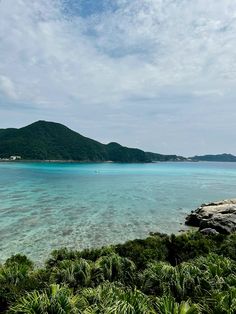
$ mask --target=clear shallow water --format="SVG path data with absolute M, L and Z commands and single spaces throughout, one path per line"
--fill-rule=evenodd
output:
M 146 164 L 114 164 L 110 163 L 94 164 L 44 163 L 0 163 L 0 260 L 4 260 L 12 254 L 19 253 L 26 254 L 35 261 L 46 258 L 52 249 L 66 246 L 77 249 L 121 242 L 131 239 L 147 236 L 149 232 L 156 231 L 169 233 L 176 232 L 184 228 L 185 215 L 204 202 L 236 197 L 236 163 L 168 163 Z

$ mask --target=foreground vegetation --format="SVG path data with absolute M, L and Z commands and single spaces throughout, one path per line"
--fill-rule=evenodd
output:
M 26 256 L 17 255 L 10 258 L 0 268 L 0 313 L 38 314 L 79 313 L 89 314 L 102 313 L 141 314 L 145 313 L 174 314 L 193 314 L 198 313 L 231 314 L 236 313 L 236 233 L 228 236 L 219 235 L 204 236 L 196 231 L 176 236 L 154 234 L 144 240 L 135 240 L 119 245 L 90 250 L 84 250 L 80 252 L 63 249 L 52 252 L 51 256 L 43 268 L 36 268 Z

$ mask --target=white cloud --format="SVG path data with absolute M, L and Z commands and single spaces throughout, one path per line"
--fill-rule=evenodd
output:
M 10 100 L 14 100 L 18 98 L 18 96 L 13 82 L 8 77 L 0 75 L 0 90 L 6 97 L 12 99 Z
M 193 116 L 201 121 L 203 115 L 208 118 L 208 123 L 214 124 L 222 115 L 212 120 L 207 113 L 223 103 L 225 107 L 225 119 L 234 110 L 236 94 L 234 88 L 236 77 L 236 1 L 229 0 L 116 0 L 117 10 L 105 10 L 89 16 L 67 15 L 62 7 L 65 0 L 1 0 L 0 5 L 0 110 L 6 102 L 20 112 L 23 105 L 28 105 L 46 119 L 57 120 L 65 123 L 90 136 L 103 140 L 118 140 L 127 145 L 132 145 L 132 142 L 139 142 L 141 147 L 165 152 L 173 152 L 178 149 L 175 143 L 179 144 L 179 152 L 185 152 L 185 147 L 181 147 L 182 124 Z M 168 138 L 170 145 L 167 151 L 166 144 L 162 146 L 155 143 L 166 142 L 149 134 L 169 133 L 169 128 L 176 128 Z M 189 136 L 201 131 L 201 123 L 189 132 Z M 134 133 L 135 128 L 144 134 L 142 138 L 136 139 Z M 26 122 L 37 116 L 27 113 Z M 6 123 L 2 110 L 0 121 Z M 210 143 L 213 150 L 216 143 Z M 189 147 L 189 151 L 197 149 Z M 148 144 L 146 138 L 151 139 Z M 126 129 L 121 132 L 121 127 Z

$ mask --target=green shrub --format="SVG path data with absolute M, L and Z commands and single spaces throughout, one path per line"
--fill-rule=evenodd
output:
M 112 246 L 108 246 L 106 247 L 99 248 L 93 249 L 85 249 L 79 252 L 79 256 L 82 258 L 96 262 L 95 261 L 102 256 L 108 256 L 115 253 L 115 248 Z
M 32 292 L 27 294 L 23 297 L 14 305 L 10 309 L 9 313 L 26 314 L 54 314 L 58 313 L 69 314 L 78 313 L 78 310 L 80 298 L 78 296 L 74 296 L 70 290 L 65 287 L 61 287 L 58 285 L 52 285 L 49 289 L 41 292 L 37 291 Z
M 168 250 L 166 244 L 168 237 L 161 237 L 158 235 L 154 235 L 156 236 L 151 236 L 146 239 L 139 239 L 131 241 L 126 242 L 125 244 L 121 244 L 116 246 L 116 252 L 121 256 L 126 257 L 133 261 L 136 265 L 138 269 L 143 269 L 152 261 L 165 261 L 168 255 Z
M 2 266 L 0 269 L 0 304 L 9 304 L 23 294 L 32 287 L 33 283 L 30 276 L 31 268 L 24 264 L 16 264 L 15 262 L 15 264 L 7 266 Z
M 219 248 L 219 253 L 236 261 L 236 233 L 230 235 L 226 237 L 225 237 L 223 242 Z
M 235 314 L 236 312 L 236 287 L 234 286 L 235 287 L 231 287 L 226 291 L 216 292 L 216 293 L 212 295 L 213 303 L 213 307 L 209 307 L 208 312 L 208 313 L 217 314 Z
M 33 269 L 34 266 L 32 261 L 28 259 L 25 255 L 17 254 L 7 259 L 4 265 L 8 267 L 9 266 L 16 265 L 14 264 L 23 265 L 25 266 L 29 269 Z
M 57 264 L 64 260 L 74 260 L 78 258 L 79 257 L 79 253 L 75 251 L 69 250 L 66 248 L 60 248 L 62 249 L 52 251 L 51 254 L 50 258 L 46 261 L 46 267 L 50 269 L 52 267 L 57 266 Z
M 175 235 L 171 235 L 169 241 L 167 242 L 168 252 L 168 260 L 172 265 L 176 265 L 182 262 L 187 261 L 201 255 L 206 255 L 211 252 L 215 252 L 217 250 L 218 242 L 218 236 L 205 236 L 198 232 L 188 232 L 177 236 Z
M 113 255 L 104 256 L 100 257 L 95 263 L 94 268 L 93 278 L 95 283 L 98 284 L 104 281 L 118 281 L 122 283 L 124 283 L 128 285 L 132 285 L 135 279 L 136 272 L 136 268 L 134 263 L 130 260 L 128 258 L 120 257 L 120 256 L 116 254 L 111 254 Z
M 155 306 L 158 313 L 159 314 L 200 314 L 201 312 L 201 308 L 200 306 L 196 304 L 192 304 L 189 302 L 181 302 L 180 304 L 176 302 L 174 298 L 170 296 L 164 296 L 164 297 L 157 299 L 156 306 Z
M 73 288 L 84 287 L 91 285 L 91 279 L 92 267 L 91 263 L 90 263 L 83 259 L 79 259 L 75 260 L 64 260 L 58 263 L 53 269 L 51 275 L 51 281 L 56 283 L 63 284 L 67 284 L 68 286 Z
M 162 314 L 189 314 L 193 313 L 214 314 L 236 314 L 235 304 L 236 294 L 236 252 L 235 248 L 236 238 L 235 234 L 227 236 L 218 235 L 206 236 L 196 232 L 190 232 L 176 236 L 153 234 L 146 239 L 130 241 L 119 245 L 80 251 L 75 251 L 64 249 L 54 251 L 43 269 L 35 268 L 32 262 L 22 255 L 15 255 L 8 259 L 0 268 L 0 313 L 39 314 L 80 313 L 87 314 L 110 313 L 125 314 L 153 313 Z
M 84 313 L 97 313 L 110 314 L 114 313 L 121 314 L 154 314 L 156 313 L 153 306 L 152 301 L 144 294 L 140 291 L 136 289 L 132 290 L 113 283 L 108 283 L 106 282 L 94 289 L 86 289 L 81 292 L 82 296 L 86 299 L 89 305 Z

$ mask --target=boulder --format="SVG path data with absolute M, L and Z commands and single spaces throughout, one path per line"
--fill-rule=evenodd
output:
M 218 232 L 224 234 L 229 234 L 236 231 L 236 198 L 231 200 L 224 200 L 222 201 L 203 204 L 195 210 L 191 212 L 191 214 L 186 217 L 186 223 L 187 225 L 199 227 L 199 231 L 207 228 L 213 229 Z
M 205 235 L 211 235 L 214 234 L 212 235 L 219 234 L 219 232 L 214 229 L 210 228 L 206 228 L 199 231 L 201 232 L 201 233 Z

